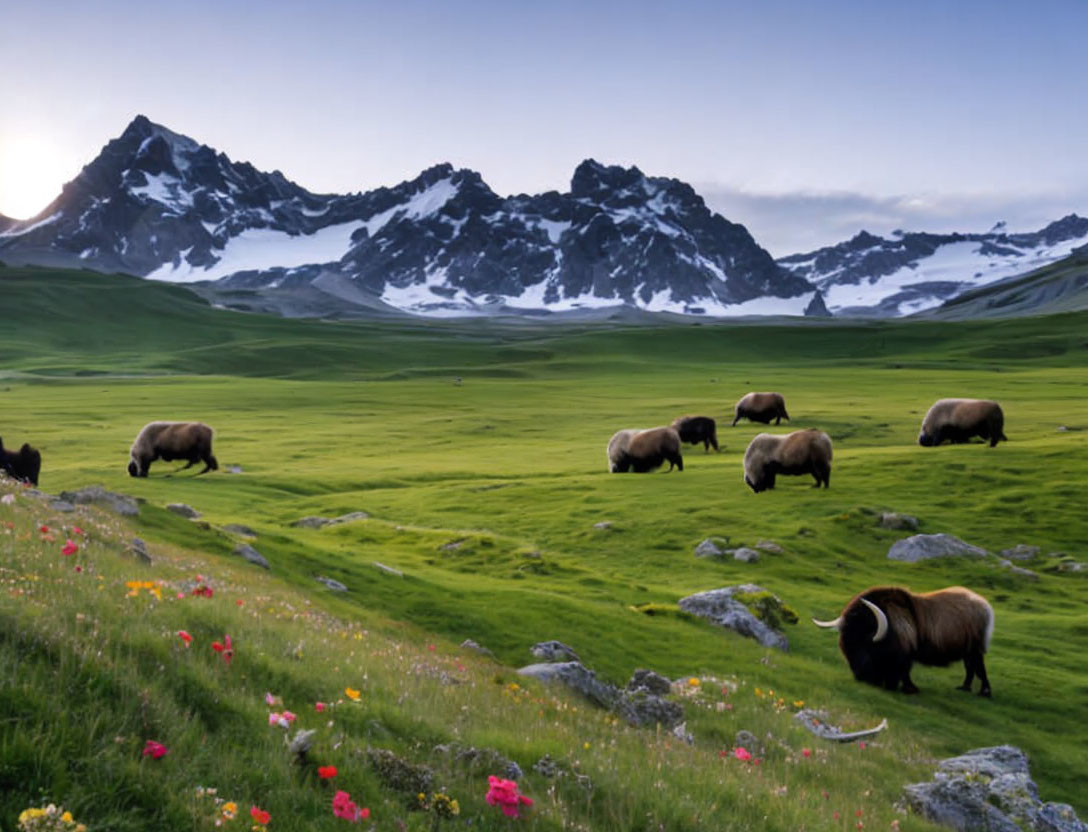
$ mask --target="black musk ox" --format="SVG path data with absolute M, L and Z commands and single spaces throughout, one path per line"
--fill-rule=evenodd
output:
M 680 436 L 672 427 L 658 427 L 646 430 L 622 430 L 613 435 L 608 445 L 609 470 L 613 473 L 623 473 L 630 470 L 639 473 L 647 472 L 660 466 L 666 461 L 670 462 L 669 472 L 675 466 L 678 470 L 683 471 L 683 462 L 680 449 Z
M 1000 441 L 1008 441 L 1003 432 L 1004 417 L 1001 407 L 996 401 L 952 398 L 939 400 L 932 405 L 923 421 L 918 443 L 923 446 L 936 446 L 946 441 L 952 443 L 965 443 L 976 436 L 989 441 L 992 448 Z
M 39 451 L 31 447 L 28 443 L 24 443 L 18 452 L 9 451 L 4 448 L 2 440 L 0 438 L 0 469 L 15 479 L 36 486 L 38 485 L 41 463 L 41 455 Z
M 894 691 L 902 684 L 903 693 L 917 693 L 918 689 L 909 678 L 913 662 L 931 666 L 945 666 L 963 659 L 967 675 L 959 690 L 969 691 L 976 674 L 981 681 L 980 696 L 990 697 L 991 691 L 984 663 L 994 627 L 994 613 L 989 603 L 975 592 L 958 586 L 920 594 L 898 587 L 876 587 L 865 590 L 850 601 L 836 620 L 828 622 L 812 620 L 817 626 L 836 629 L 840 632 L 839 645 L 856 679 Z
M 746 418 L 751 421 L 768 424 L 774 419 L 776 425 L 780 424 L 781 418 L 790 419 L 785 407 L 783 395 L 775 392 L 753 392 L 745 395 L 735 404 L 735 417 L 732 424 L 734 427 L 741 418 Z
M 774 488 L 777 475 L 802 475 L 808 473 L 816 478 L 816 488 L 823 484 L 825 488 L 829 487 L 832 456 L 832 445 L 828 434 L 814 429 L 805 429 L 781 436 L 762 433 L 753 438 L 747 448 L 744 459 L 744 481 L 755 493 Z
M 719 448 L 716 433 L 716 421 L 709 416 L 679 416 L 673 421 L 671 427 L 676 430 L 682 443 L 698 445 L 701 441 L 704 445 L 704 451 L 708 452 L 711 445 L 717 452 Z
M 183 470 L 202 460 L 205 466 L 201 474 L 218 468 L 217 460 L 212 454 L 212 428 L 200 422 L 177 422 L 157 421 L 145 425 L 138 434 L 131 448 L 128 472 L 132 477 L 146 477 L 151 463 L 159 459 L 170 461 L 183 459 L 189 461 Z

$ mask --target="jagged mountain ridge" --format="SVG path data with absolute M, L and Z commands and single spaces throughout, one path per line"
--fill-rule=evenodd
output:
M 345 195 L 315 195 L 276 172 L 265 173 L 139 116 L 90 163 L 39 216 L 0 232 L 0 258 L 10 262 L 81 266 L 174 281 L 214 281 L 222 290 L 313 290 L 334 281 L 389 307 L 424 314 L 457 314 L 487 311 L 588 309 L 623 304 L 641 309 L 695 314 L 800 313 L 822 311 L 822 301 L 808 281 L 779 266 L 743 227 L 713 213 L 691 187 L 679 180 L 646 176 L 640 171 L 586 160 L 575 169 L 570 191 L 499 198 L 475 171 L 440 164 L 395 187 Z
M 778 259 L 778 263 L 819 288 L 831 312 L 836 315 L 897 316 L 933 308 L 965 292 L 1030 271 L 1067 256 L 1088 243 L 1088 219 L 1071 214 L 1033 233 L 1008 233 L 1001 222 L 991 232 L 968 234 L 894 233 L 890 239 L 863 231 L 850 240 L 811 252 Z

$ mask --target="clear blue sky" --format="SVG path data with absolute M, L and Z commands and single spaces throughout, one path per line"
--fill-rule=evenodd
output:
M 137 112 L 262 169 L 278 169 L 312 191 L 343 192 L 394 184 L 441 160 L 476 169 L 499 194 L 566 188 L 576 163 L 589 156 L 688 181 L 730 219 L 747 224 L 758 240 L 778 255 L 841 239 L 861 229 L 983 230 L 1002 218 L 1013 228 L 1029 228 L 1073 210 L 1088 212 L 1088 67 L 1084 56 L 1088 1 L 1040 0 L 1035 2 L 794 0 L 758 2 L 545 2 L 334 2 L 330 0 L 239 2 L 44 1 L 5 4 L 0 31 L 0 212 L 21 217 L 38 212 Z

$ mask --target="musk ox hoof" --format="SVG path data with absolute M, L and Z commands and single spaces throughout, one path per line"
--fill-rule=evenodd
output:
M 982 690 L 981 689 L 978 695 L 985 698 L 992 698 L 992 691 L 988 688 L 986 688 Z
M 903 685 L 902 692 L 909 695 L 915 695 L 920 693 L 920 689 L 912 683 L 908 682 Z

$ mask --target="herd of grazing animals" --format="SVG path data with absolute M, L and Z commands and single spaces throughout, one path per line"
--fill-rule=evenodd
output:
M 975 675 L 980 679 L 982 697 L 992 695 L 984 663 L 994 626 L 994 612 L 984 597 L 959 586 L 917 595 L 902 587 L 872 587 L 856 595 L 833 622 L 813 621 L 817 626 L 839 630 L 839 647 L 857 680 L 906 693 L 919 692 L 910 678 L 912 663 L 941 666 L 963 660 L 967 675 L 960 689 L 970 691 Z M 610 439 L 606 450 L 610 473 L 646 473 L 669 462 L 669 470 L 683 471 L 681 444 L 704 444 L 704 452 L 720 451 L 714 418 L 687 414 L 660 428 L 618 430 Z M 829 488 L 832 456 L 832 439 L 823 431 L 804 428 L 785 435 L 758 434 L 748 443 L 743 462 L 744 481 L 756 494 L 774 488 L 777 475 L 813 475 L 817 487 Z M 202 474 L 219 468 L 212 450 L 213 429 L 201 422 L 153 421 L 142 427 L 132 445 L 127 470 L 132 477 L 147 477 L 152 462 L 186 460 L 183 470 L 203 461 Z M 956 398 L 938 400 L 926 413 L 917 442 L 923 446 L 966 442 L 977 436 L 994 446 L 1005 439 L 1003 411 L 995 401 Z M 763 424 L 790 420 L 782 394 L 772 392 L 747 393 L 736 403 L 733 427 L 743 418 Z M 41 467 L 41 453 L 25 442 L 17 452 L 6 450 L 0 438 L 0 470 L 16 480 L 37 486 Z

